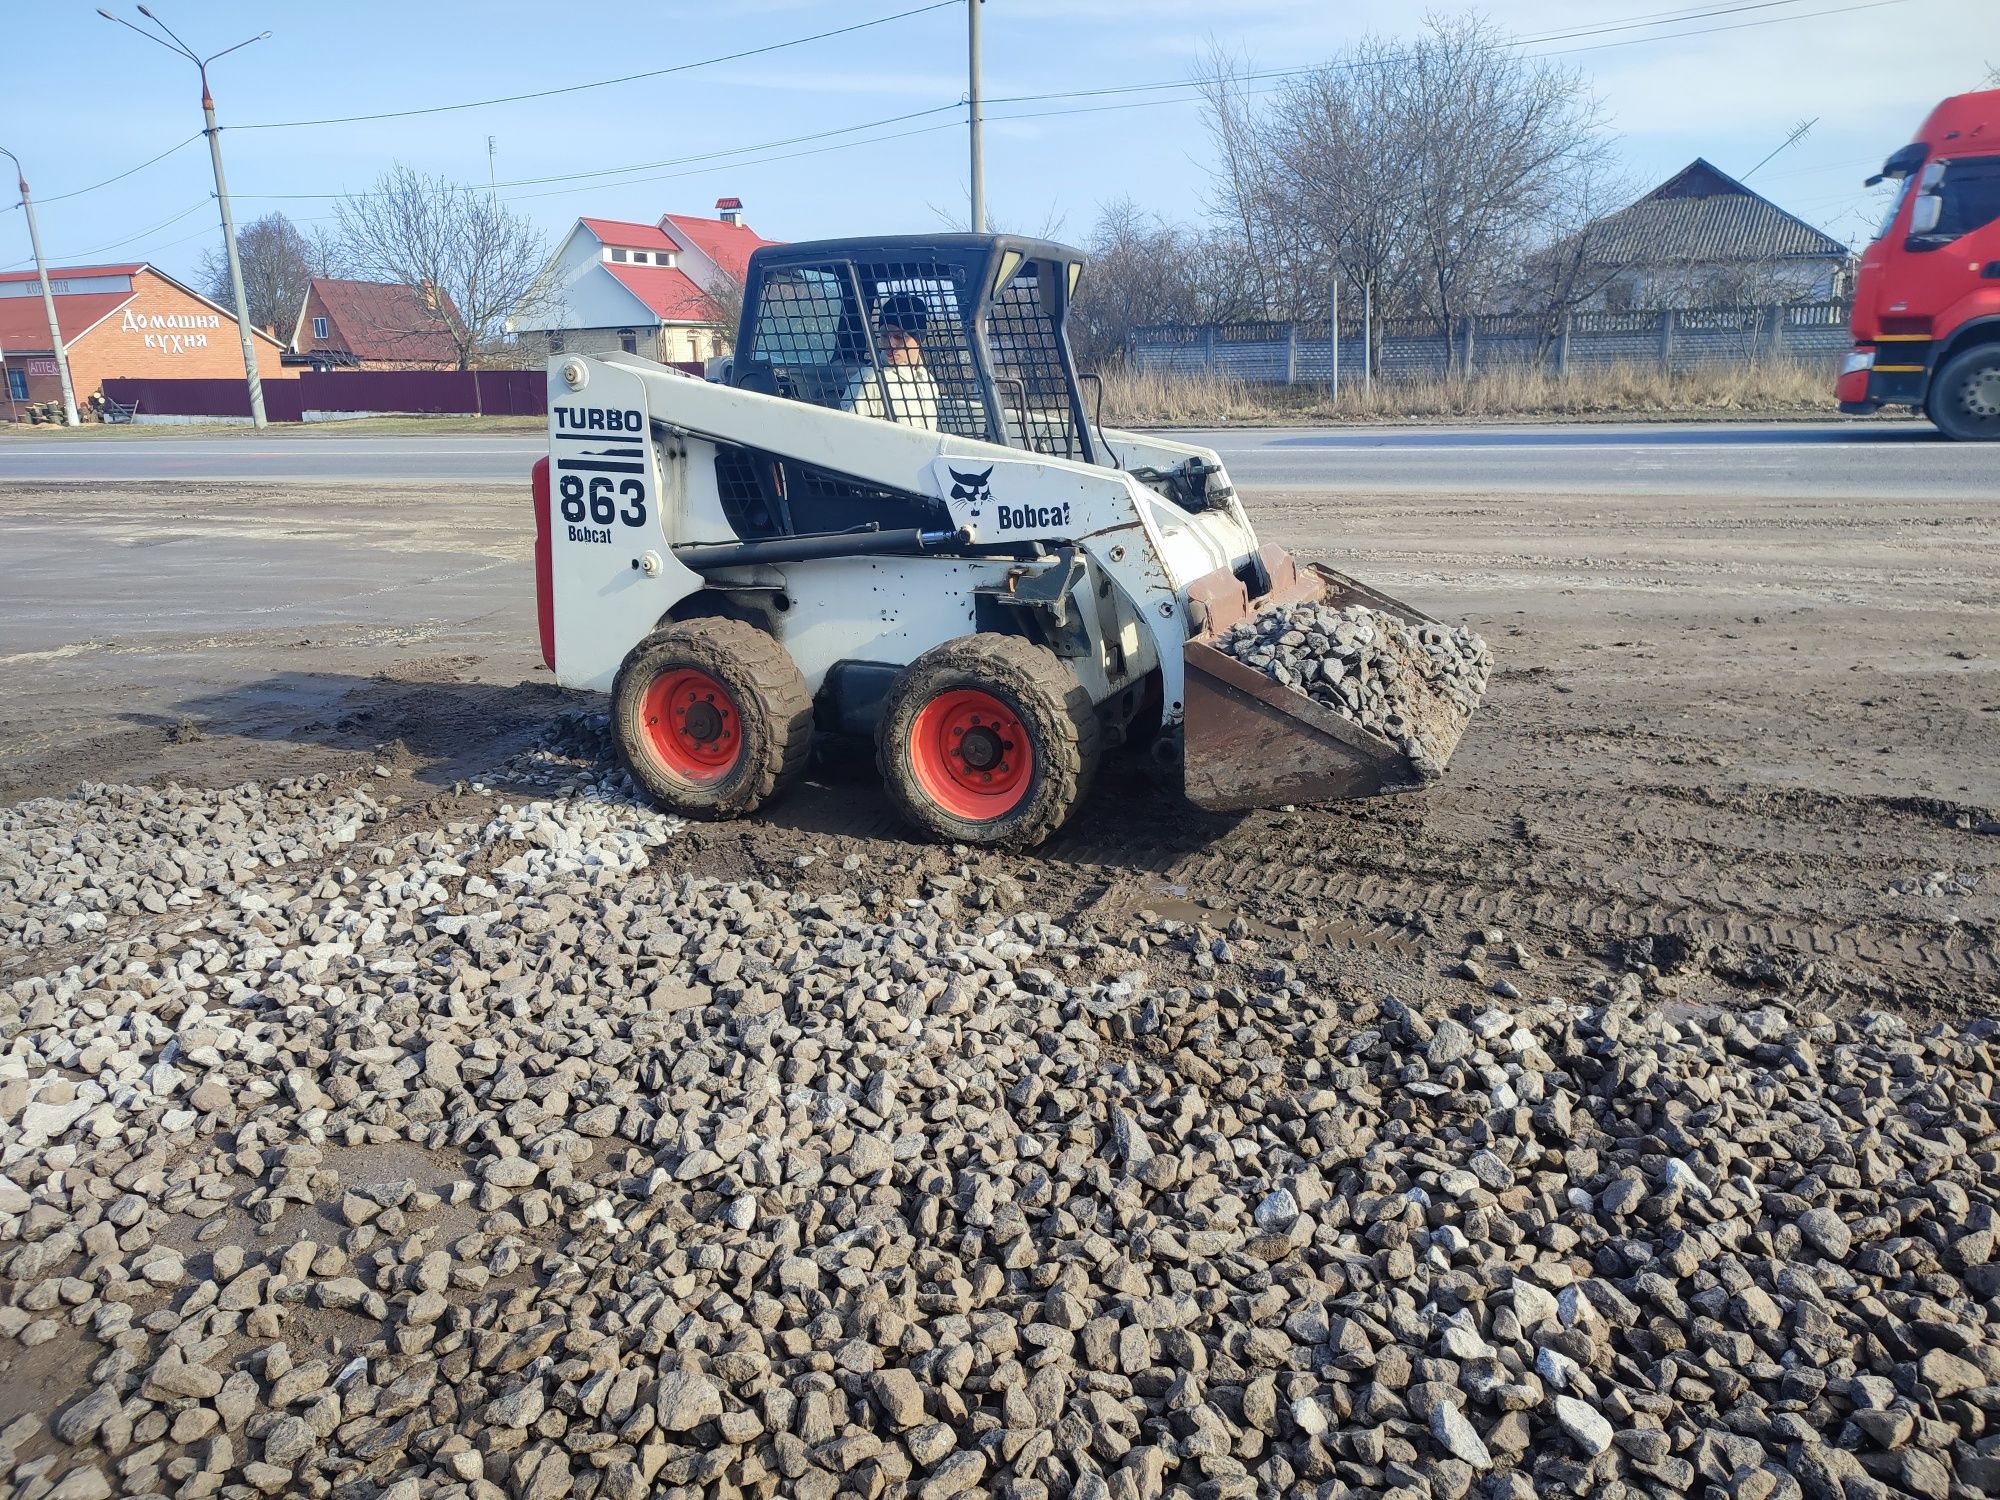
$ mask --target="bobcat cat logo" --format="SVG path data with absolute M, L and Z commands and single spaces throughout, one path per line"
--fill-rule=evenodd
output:
M 950 495 L 953 500 L 976 505 L 990 501 L 992 497 L 989 481 L 994 467 L 990 465 L 986 470 L 974 473 L 968 473 L 948 468 L 953 482 Z

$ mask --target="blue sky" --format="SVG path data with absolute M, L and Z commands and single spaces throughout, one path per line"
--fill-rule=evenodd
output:
M 408 118 L 306 128 L 252 129 L 255 124 L 445 104 L 672 66 L 914 8 L 925 0 L 739 0 L 556 7 L 516 0 L 471 5 L 359 0 L 316 6 L 156 0 L 153 9 L 205 54 L 269 27 L 272 37 L 218 63 L 213 78 L 238 224 L 276 208 L 305 223 L 331 215 L 328 194 L 363 188 L 394 159 L 474 183 L 487 181 L 489 134 L 500 190 L 557 236 L 579 214 L 652 220 L 664 211 L 707 212 L 719 194 L 740 195 L 756 228 L 783 239 L 933 229 L 963 210 L 967 174 L 962 110 L 965 58 L 963 9 L 957 5 L 763 57 L 554 98 Z M 1814 115 L 1814 130 L 1751 180 L 1778 203 L 1846 240 L 1864 236 L 1876 210 L 1859 179 L 1911 133 L 1937 97 L 1975 87 L 2000 56 L 2000 4 L 1985 0 L 1773 0 L 1730 14 L 1662 20 L 1746 3 L 1726 0 L 1662 10 L 1665 0 L 1491 0 L 1484 12 L 1521 38 L 1618 25 L 1600 35 L 1526 44 L 1580 68 L 1602 100 L 1630 181 L 1649 187 L 1699 154 L 1740 174 Z M 26 164 L 50 261 L 149 259 L 185 275 L 216 237 L 207 154 L 199 140 L 120 183 L 66 198 L 199 130 L 199 91 L 192 66 L 99 17 L 85 0 L 16 6 L 6 25 L 8 88 L 0 97 L 0 141 Z M 1362 34 L 1409 35 L 1420 12 L 1382 0 L 988 0 L 982 10 L 989 98 L 1184 81 L 1212 43 L 1267 69 L 1310 65 Z M 1199 217 L 1209 187 L 1202 117 L 1183 89 L 993 106 L 987 132 L 989 208 L 1005 224 L 1082 240 L 1106 199 L 1125 193 L 1171 218 Z M 908 114 L 915 118 L 857 133 L 584 182 L 525 181 L 754 147 Z M 0 268 L 26 262 L 28 238 L 19 212 L 0 213 Z

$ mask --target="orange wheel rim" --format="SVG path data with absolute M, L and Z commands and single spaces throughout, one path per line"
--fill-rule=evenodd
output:
M 655 754 L 672 774 L 693 784 L 713 784 L 728 774 L 742 753 L 741 715 L 730 692 L 712 676 L 696 669 L 685 668 L 664 672 L 649 685 L 642 708 L 644 733 Z
M 995 695 L 974 688 L 944 692 L 926 703 L 915 717 L 910 742 L 910 760 L 914 777 L 928 799 L 954 817 L 975 823 L 1001 817 L 1015 809 L 1027 796 L 1035 771 L 1032 742 L 1017 713 Z

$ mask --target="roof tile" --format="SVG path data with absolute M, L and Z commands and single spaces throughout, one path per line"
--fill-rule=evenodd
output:
M 767 240 L 743 223 L 732 224 L 716 219 L 670 214 L 663 216 L 662 224 L 669 224 L 734 279 L 741 281 L 747 277 L 747 264 L 751 253 L 760 246 L 779 242 Z
M 603 244 L 632 249 L 653 250 L 677 252 L 680 248 L 658 225 L 589 217 L 579 219 Z
M 437 312 L 431 308 L 418 288 L 404 284 L 314 277 L 310 286 L 332 321 L 334 338 L 327 341 L 363 359 L 457 365 L 459 348 Z M 457 322 L 457 311 L 446 294 L 443 315 Z
M 695 282 L 682 270 L 672 267 L 608 263 L 602 267 L 637 297 L 662 320 L 672 322 L 716 322 L 716 311 Z
M 46 314 L 40 296 L 0 298 L 0 354 L 11 356 L 34 354 L 45 356 L 51 352 Z M 59 328 L 66 343 L 74 340 L 90 327 L 134 297 L 134 292 L 55 295 Z
M 1788 213 L 1700 158 L 1644 197 L 1591 225 L 1590 260 L 1601 264 L 1664 265 L 1842 258 L 1848 253 L 1845 244 Z

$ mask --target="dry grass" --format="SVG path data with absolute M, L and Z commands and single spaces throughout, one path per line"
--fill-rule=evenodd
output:
M 1264 385 L 1216 374 L 1121 370 L 1106 371 L 1104 407 L 1108 422 L 1144 425 L 1216 425 L 1365 421 L 1596 417 L 1659 418 L 1834 414 L 1833 373 L 1824 363 L 1764 361 L 1669 373 L 1638 366 L 1618 366 L 1560 376 L 1522 367 L 1483 372 L 1468 379 L 1377 381 L 1371 390 L 1345 381 L 1336 404 L 1323 385 Z

